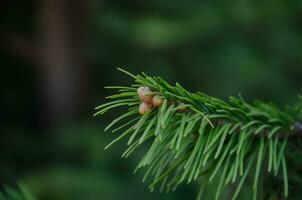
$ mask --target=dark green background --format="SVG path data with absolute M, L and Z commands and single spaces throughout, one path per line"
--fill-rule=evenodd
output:
M 256 99 L 274 102 L 281 107 L 295 102 L 297 94 L 301 92 L 302 76 L 302 1 L 287 0 L 247 1 L 239 1 L 155 0 L 151 1 L 129 0 L 111 0 L 65 1 L 65 7 L 56 1 L 54 8 L 42 9 L 42 4 L 48 0 L 4 1 L 0 8 L 0 62 L 1 66 L 0 81 L 1 100 L 0 109 L 0 180 L 1 184 L 12 184 L 24 181 L 33 194 L 43 200 L 142 199 L 194 199 L 198 186 L 193 185 L 181 187 L 176 193 L 170 194 L 148 193 L 147 184 L 141 184 L 142 174 L 132 175 L 143 149 L 126 161 L 120 158 L 124 146 L 121 142 L 105 152 L 103 147 L 115 136 L 103 133 L 103 127 L 118 113 L 112 113 L 100 118 L 93 118 L 94 107 L 104 102 L 104 97 L 110 93 L 102 88 L 107 85 L 132 84 L 131 79 L 117 71 L 115 67 L 121 67 L 133 73 L 145 72 L 152 75 L 159 75 L 172 83 L 178 82 L 191 91 L 201 91 L 226 100 L 228 96 L 240 93 L 250 102 Z M 51 54 L 57 51 L 59 55 L 62 49 L 71 55 L 61 58 L 74 61 L 66 64 L 71 73 L 67 72 L 67 80 L 76 76 L 75 81 L 66 87 L 64 82 L 57 82 L 52 92 L 48 91 L 47 83 L 57 81 L 47 79 L 50 67 L 39 53 Z M 51 51 L 40 49 L 39 43 L 53 29 L 55 33 L 62 31 L 60 26 L 55 26 L 62 20 L 66 20 L 63 41 L 56 39 L 46 44 L 59 43 L 58 49 Z M 68 19 L 57 18 L 50 24 L 44 23 L 43 12 L 54 12 L 62 8 Z M 64 88 L 77 91 L 75 96 L 55 91 Z M 48 95 L 57 94 L 58 100 L 54 102 Z M 45 55 L 60 63 L 55 56 Z M 71 105 L 69 109 L 65 110 L 66 106 Z M 54 108 L 59 111 L 53 113 Z

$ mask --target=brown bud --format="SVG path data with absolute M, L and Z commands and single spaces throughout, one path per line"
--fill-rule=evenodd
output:
M 148 112 L 152 110 L 152 104 L 143 102 L 143 103 L 140 104 L 139 108 L 139 112 L 142 116 L 143 115 Z
M 141 96 L 143 93 L 143 91 L 145 87 L 142 86 L 138 88 L 137 91 L 138 96 Z
M 155 95 L 152 100 L 153 106 L 156 107 L 160 107 L 163 103 L 163 98 L 159 95 Z
M 141 101 L 147 103 L 152 103 L 152 98 L 153 100 L 154 93 L 150 88 L 146 87 L 139 87 L 137 91 L 138 94 Z

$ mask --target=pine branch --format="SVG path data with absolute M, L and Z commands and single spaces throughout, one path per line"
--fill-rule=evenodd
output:
M 173 191 L 181 184 L 202 180 L 208 186 L 215 178 L 220 182 L 214 198 L 218 199 L 224 189 L 233 183 L 238 183 L 233 199 L 237 198 L 247 178 L 254 178 L 252 187 L 255 200 L 259 194 L 258 189 L 263 179 L 259 177 L 265 170 L 273 176 L 278 176 L 282 171 L 284 183 L 283 197 L 287 198 L 288 194 L 287 172 L 285 151 L 288 140 L 302 136 L 302 125 L 292 113 L 297 113 L 298 107 L 287 109 L 292 111 L 282 111 L 274 105 L 258 101 L 252 105 L 248 103 L 241 97 L 230 97 L 228 102 L 212 97 L 200 92 L 194 93 L 187 91 L 178 82 L 174 87 L 161 78 L 149 76 L 143 73 L 136 76 L 124 70 L 118 69 L 135 79 L 135 83 L 129 87 L 121 86 L 105 87 L 109 89 L 116 89 L 120 93 L 107 97 L 109 102 L 97 107 L 95 115 L 104 114 L 115 108 L 124 106 L 129 109 L 107 126 L 105 130 L 112 129 L 112 132 L 121 132 L 120 136 L 107 146 L 106 149 L 122 139 L 128 137 L 128 147 L 122 156 L 126 158 L 144 143 L 150 146 L 149 149 L 140 161 L 136 170 L 144 167 L 148 168 L 144 180 L 150 176 L 154 177 L 149 187 L 152 191 L 161 183 L 161 191 Z

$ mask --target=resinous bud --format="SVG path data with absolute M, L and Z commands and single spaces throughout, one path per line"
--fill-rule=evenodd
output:
M 154 93 L 150 88 L 146 87 L 139 87 L 137 91 L 139 97 L 142 102 L 148 103 L 152 103 L 152 98 L 153 100 Z
M 158 94 L 154 96 L 152 100 L 152 103 L 154 107 L 160 107 L 163 103 L 163 98 L 159 95 Z
M 152 104 L 144 102 L 142 102 L 139 107 L 139 113 L 142 115 L 146 114 L 146 113 L 151 111 L 153 106 L 152 105 Z

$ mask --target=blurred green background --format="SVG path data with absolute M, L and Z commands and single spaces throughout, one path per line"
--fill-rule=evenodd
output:
M 124 146 L 119 144 L 104 152 L 104 147 L 115 136 L 103 133 L 103 127 L 118 113 L 112 113 L 100 118 L 93 118 L 94 107 L 104 102 L 104 97 L 111 93 L 102 89 L 107 85 L 131 84 L 132 80 L 115 70 L 116 67 L 121 67 L 133 73 L 145 72 L 154 75 L 159 75 L 172 83 L 178 81 L 191 91 L 199 90 L 220 98 L 227 99 L 229 95 L 236 95 L 240 93 L 249 101 L 256 99 L 275 102 L 279 106 L 294 103 L 297 95 L 302 89 L 302 1 L 283 1 L 279 0 L 257 1 L 239 1 L 155 0 L 151 1 L 129 0 L 76 0 L 72 1 L 62 0 L 17 0 L 0 2 L 0 62 L 1 66 L 0 81 L 1 98 L 0 111 L 1 124 L 0 145 L 0 184 L 11 184 L 23 181 L 34 195 L 44 200 L 145 199 L 194 199 L 198 186 L 181 187 L 178 191 L 170 195 L 149 192 L 146 184 L 142 184 L 142 173 L 133 176 L 141 151 L 127 160 L 120 159 Z

